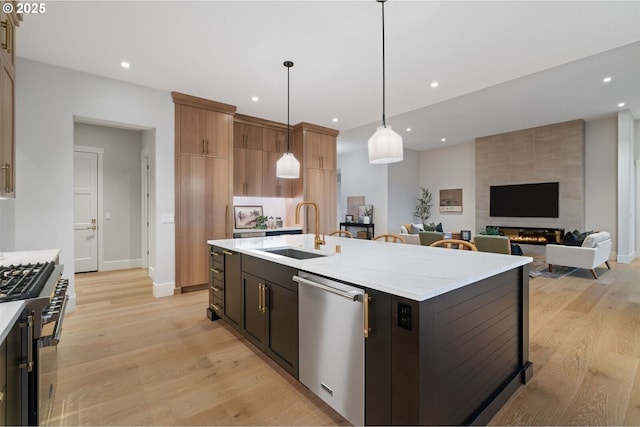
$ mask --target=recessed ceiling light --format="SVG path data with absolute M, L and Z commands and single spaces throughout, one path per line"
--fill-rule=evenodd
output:
M 433 82 L 429 85 L 433 88 L 435 88 L 439 86 L 439 82 L 435 81 Z
M 251 100 L 254 102 L 255 102 L 259 101 L 259 97 L 255 96 L 252 96 Z
M 339 119 L 335 117 L 332 119 L 333 120 L 331 121 L 335 123 L 339 121 Z
M 626 104 L 624 102 L 620 102 L 618 105 L 618 107 L 624 107 Z
M 603 79 L 603 83 L 608 83 L 612 81 L 612 78 L 609 76 L 608 76 Z
M 446 138 L 441 138 L 441 142 L 446 142 Z
M 407 128 L 406 129 L 407 132 L 411 132 L 412 128 L 409 127 Z
M 122 68 L 129 69 L 130 67 L 130 63 L 126 62 L 127 61 L 122 61 L 120 65 L 121 65 Z

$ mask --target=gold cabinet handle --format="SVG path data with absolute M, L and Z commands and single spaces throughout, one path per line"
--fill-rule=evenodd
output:
M 258 283 L 258 311 L 261 312 L 262 312 L 262 285 L 263 287 L 262 283 Z
M 4 392 L 0 392 L 0 402 L 1 404 L 4 400 Z
M 367 293 L 365 293 L 363 298 L 364 310 L 364 317 L 363 321 L 364 325 L 364 338 L 368 338 L 371 331 L 371 329 L 369 326 L 369 302 L 371 301 L 371 297 L 369 297 Z
M 262 313 L 266 313 L 267 311 L 267 286 L 265 285 L 263 285 L 262 290 L 263 295 L 262 296 L 263 304 L 262 309 Z
M 6 50 L 8 54 L 12 52 L 12 44 L 13 27 L 8 18 L 7 20 L 0 23 L 1 27 L 4 29 L 5 33 L 5 42 L 1 44 L 2 49 Z
M 216 256 L 220 256 L 221 254 L 221 253 L 216 251 L 212 251 L 211 254 L 211 255 Z
M 12 193 L 13 191 L 11 164 L 7 163 L 6 163 L 1 167 L 4 171 L 4 187 L 3 191 L 6 193 Z
M 222 289 L 216 286 L 212 286 L 211 289 L 215 292 L 220 292 Z
M 216 268 L 212 268 L 210 269 L 213 273 L 218 274 L 222 273 L 220 272 L 222 271 Z
M 34 364 L 33 357 L 33 335 L 34 315 L 28 315 L 26 323 L 20 323 L 18 327 L 22 328 L 26 327 L 28 332 L 28 357 L 26 362 L 20 363 L 18 367 L 21 369 L 26 368 L 28 372 L 32 372 Z
M 235 254 L 234 253 L 226 250 L 223 250 L 223 254 L 231 256 Z
M 212 305 L 211 303 L 211 308 L 215 310 L 216 311 L 221 311 L 221 307 L 215 303 L 213 303 Z
M 207 138 L 206 143 L 206 154 L 209 154 L 209 141 Z

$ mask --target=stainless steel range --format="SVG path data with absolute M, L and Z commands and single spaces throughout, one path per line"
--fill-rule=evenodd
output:
M 19 425 L 38 425 L 39 413 L 39 392 L 40 382 L 38 369 L 39 363 L 40 348 L 59 344 L 63 318 L 68 298 L 67 294 L 68 280 L 61 278 L 63 267 L 52 262 L 41 263 L 0 266 L 0 303 L 19 300 L 24 300 L 25 306 L 25 314 L 19 325 L 25 329 L 26 358 L 20 365 L 20 374 L 17 380 L 21 396 L 6 397 L 15 399 L 15 404 L 7 406 L 12 411 L 16 411 L 7 415 Z M 43 335 L 43 326 L 54 322 L 53 328 L 47 327 L 50 333 Z

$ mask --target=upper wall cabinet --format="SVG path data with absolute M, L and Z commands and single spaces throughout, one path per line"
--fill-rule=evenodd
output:
M 234 147 L 256 150 L 263 150 L 263 129 L 259 126 L 244 123 L 234 122 Z
M 268 128 L 263 128 L 263 150 L 268 152 L 285 153 L 287 150 L 287 134 L 286 130 L 279 130 Z
M 320 133 L 312 129 L 306 129 L 304 137 L 304 159 L 306 168 L 329 170 L 337 170 L 336 136 Z
M 15 34 L 21 17 L 15 14 L 15 6 L 12 13 L 4 13 L 4 6 L 0 11 L 0 168 L 0 197 L 7 198 L 15 198 L 15 80 L 16 76 L 15 69 Z M 16 3 L 2 1 L 1 4 Z
M 231 116 L 228 114 L 185 105 L 181 105 L 179 109 L 180 139 L 180 154 L 191 154 L 225 158 L 229 157 L 229 149 L 227 141 L 231 124 Z

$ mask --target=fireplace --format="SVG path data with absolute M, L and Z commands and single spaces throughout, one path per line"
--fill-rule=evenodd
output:
M 551 243 L 561 243 L 565 233 L 563 228 L 546 228 L 524 227 L 514 227 L 492 226 L 490 225 L 486 227 L 497 228 L 500 234 L 510 238 L 513 243 L 517 243 L 537 245 L 545 245 Z

